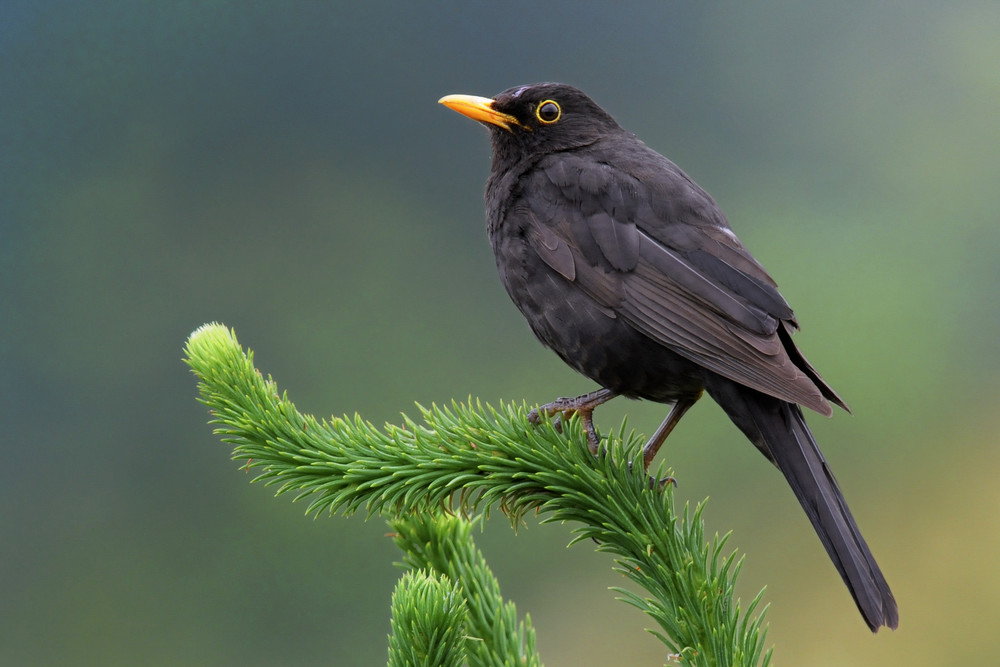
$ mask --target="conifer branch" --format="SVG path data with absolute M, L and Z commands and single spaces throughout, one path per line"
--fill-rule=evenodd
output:
M 488 566 L 484 557 L 475 545 L 471 532 L 475 522 L 464 520 L 455 515 L 411 515 L 391 521 L 395 534 L 395 542 L 404 553 L 404 563 L 412 568 L 432 570 L 461 586 L 468 608 L 468 632 L 471 638 L 467 645 L 469 667 L 502 667 L 509 664 L 521 667 L 541 667 L 541 661 L 535 650 L 535 633 L 529 617 L 519 623 L 515 603 L 504 601 L 500 593 L 499 583 Z
M 724 555 L 725 537 L 706 542 L 700 507 L 675 515 L 672 488 L 651 485 L 641 465 L 630 466 L 624 455 L 637 452 L 638 438 L 622 429 L 607 440 L 607 455 L 590 456 L 578 419 L 569 419 L 561 433 L 549 422 L 530 426 L 525 405 L 452 404 L 448 407 L 419 407 L 421 422 L 402 416 L 402 423 L 378 428 L 358 416 L 320 421 L 301 412 L 253 367 L 252 352 L 243 353 L 233 333 L 220 324 L 201 326 L 188 340 L 185 359 L 199 378 L 200 400 L 210 408 L 217 433 L 234 446 L 233 456 L 260 473 L 256 479 L 277 487 L 277 495 L 295 491 L 296 500 L 309 497 L 308 513 L 333 512 L 349 515 L 359 510 L 394 517 L 443 509 L 469 514 L 499 506 L 516 524 L 528 511 L 537 510 L 545 520 L 576 523 L 574 542 L 589 538 L 616 557 L 616 567 L 650 595 L 619 590 L 625 600 L 653 618 L 661 629 L 654 631 L 681 665 L 714 667 L 768 665 L 771 653 L 763 650 L 762 610 L 755 618 L 761 594 L 743 612 L 733 589 L 741 565 L 734 554 Z
M 467 615 L 465 601 L 460 587 L 446 578 L 421 570 L 414 570 L 404 574 L 395 588 L 391 601 L 392 629 L 389 640 L 389 654 L 388 667 L 461 667 L 465 662 L 465 631 Z

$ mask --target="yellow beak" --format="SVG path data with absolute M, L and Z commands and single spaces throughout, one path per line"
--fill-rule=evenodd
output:
M 488 98 L 460 94 L 443 96 L 438 102 L 457 112 L 479 122 L 488 123 L 502 128 L 511 131 L 514 126 L 521 127 L 521 123 L 513 116 L 495 110 L 492 106 L 493 100 Z

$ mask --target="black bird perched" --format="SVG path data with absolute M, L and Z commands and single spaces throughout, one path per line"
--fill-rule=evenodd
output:
M 674 404 L 668 416 L 643 449 L 645 467 L 682 416 L 706 390 L 758 449 L 785 475 L 870 628 L 898 627 L 897 603 L 848 509 L 839 487 L 804 419 L 800 405 L 831 416 L 832 404 L 848 407 L 792 343 L 791 333 L 799 325 L 773 280 L 736 237 L 714 200 L 671 161 L 646 146 L 579 90 L 563 84 L 543 83 L 512 88 L 491 99 L 464 95 L 448 95 L 439 102 L 489 127 L 493 151 L 492 168 L 486 187 L 487 228 L 503 285 L 537 337 L 572 367 L 602 386 L 597 391 L 572 399 L 560 399 L 539 409 L 549 414 L 580 414 L 593 453 L 600 445 L 591 415 L 595 407 L 618 395 Z

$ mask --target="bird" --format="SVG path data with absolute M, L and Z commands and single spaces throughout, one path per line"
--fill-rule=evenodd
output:
M 592 418 L 595 408 L 619 395 L 673 405 L 643 449 L 643 466 L 647 467 L 677 423 L 705 391 L 784 477 L 803 508 L 870 630 L 899 625 L 896 601 L 852 515 L 837 482 L 807 424 L 801 406 L 830 417 L 834 404 L 850 412 L 844 400 L 824 381 L 791 340 L 799 322 L 774 281 L 738 238 L 714 199 L 674 163 L 642 142 L 579 89 L 559 82 L 514 86 L 491 98 L 469 95 L 446 95 L 439 103 L 486 126 L 492 143 L 492 162 L 485 193 L 487 231 L 503 286 L 537 338 L 576 371 L 596 382 L 600 388 L 582 396 L 557 399 L 530 412 L 536 424 L 542 415 L 579 416 L 593 454 L 599 453 L 600 439 Z

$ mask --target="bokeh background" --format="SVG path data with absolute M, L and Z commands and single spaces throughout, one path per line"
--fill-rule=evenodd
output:
M 871 637 L 782 479 L 706 399 L 692 411 L 661 454 L 676 469 L 681 500 L 710 499 L 705 521 L 748 555 L 741 581 L 745 601 L 765 585 L 776 665 L 987 665 L 1000 651 L 995 612 L 1000 591 L 997 332 L 1000 327 L 1000 4 L 990 1 L 702 3 L 656 2 L 367 3 L 218 1 L 154 3 L 4 0 L 0 13 L 0 664 L 384 665 L 396 555 L 381 518 L 303 517 L 304 508 L 253 484 L 211 432 L 180 352 L 188 333 L 206 321 L 225 321 L 304 411 L 394 421 L 414 404 L 467 398 L 540 402 L 593 388 L 536 343 L 499 284 L 485 235 L 481 194 L 490 163 L 486 131 L 435 103 L 447 92 L 489 95 L 516 84 L 555 79 L 580 86 L 648 143 L 676 161 L 719 201 L 739 235 L 776 278 L 804 327 L 797 341 L 855 411 L 810 421 L 900 602 L 901 629 Z M 528 523 L 516 535 L 497 513 L 479 537 L 508 597 L 533 618 L 547 665 L 661 665 L 667 657 L 640 613 L 614 600 L 607 587 L 624 583 L 588 542 L 567 549 L 571 526 Z M 599 411 L 599 425 L 652 431 L 667 408 L 621 400 Z

